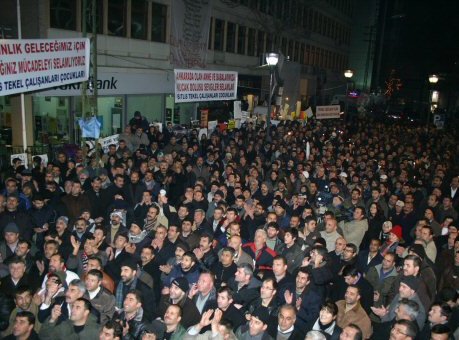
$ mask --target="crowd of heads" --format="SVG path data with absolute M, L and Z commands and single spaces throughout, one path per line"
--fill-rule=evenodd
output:
M 269 132 L 251 122 L 231 131 L 221 124 L 208 136 L 193 130 L 179 136 L 171 124 L 151 124 L 137 111 L 117 142 L 106 149 L 61 151 L 46 165 L 36 156 L 28 169 L 17 158 L 4 170 L 0 201 L 0 332 L 7 339 L 59 339 L 74 334 L 91 339 L 178 339 L 195 337 L 233 339 L 448 339 L 458 336 L 459 242 L 457 223 L 459 207 L 459 155 L 453 134 L 423 126 L 375 122 L 364 118 L 347 123 L 341 120 L 297 122 L 283 121 Z

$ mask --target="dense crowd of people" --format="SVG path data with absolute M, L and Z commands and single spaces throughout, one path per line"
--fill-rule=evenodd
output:
M 198 136 L 198 130 L 177 137 L 170 122 L 160 129 L 136 112 L 116 144 L 105 153 L 99 150 L 89 155 L 83 148 L 70 155 L 62 151 L 48 165 L 36 156 L 30 169 L 23 166 L 18 158 L 3 173 L 0 203 L 0 330 L 2 339 L 168 339 L 334 340 L 389 339 L 451 339 L 459 337 L 459 239 L 457 226 L 459 206 L 459 155 L 454 134 L 426 127 L 374 122 L 364 119 L 347 123 L 340 120 L 298 122 L 284 121 L 267 131 L 251 123 L 229 132 L 223 125 L 209 135 Z

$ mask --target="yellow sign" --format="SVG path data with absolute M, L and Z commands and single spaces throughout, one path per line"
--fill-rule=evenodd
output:
M 230 120 L 228 122 L 228 130 L 232 130 L 235 129 L 236 125 L 236 123 L 234 119 Z

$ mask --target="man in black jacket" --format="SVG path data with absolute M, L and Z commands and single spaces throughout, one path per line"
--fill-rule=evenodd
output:
M 186 329 L 196 324 L 200 321 L 201 317 L 198 310 L 196 306 L 187 295 L 189 289 L 189 285 L 188 280 L 184 277 L 180 277 L 173 280 L 170 288 L 163 288 L 161 300 L 158 307 L 158 315 L 164 315 L 168 307 L 173 304 L 181 307 L 184 312 L 180 323 Z
M 155 311 L 156 305 L 155 295 L 147 285 L 137 278 L 138 267 L 136 261 L 132 258 L 127 258 L 121 265 L 121 280 L 118 284 L 116 291 L 116 305 L 118 308 L 122 308 L 127 294 L 132 290 L 137 290 L 141 293 L 143 301 L 143 311 L 145 318 L 149 321 L 153 320 L 157 314 Z
M 301 328 L 295 325 L 296 317 L 297 312 L 295 307 L 291 305 L 285 304 L 279 309 L 278 316 L 278 323 L 271 323 L 268 327 L 268 331 L 272 338 L 276 339 L 297 340 L 301 340 L 305 339 L 305 335 Z
M 127 333 L 122 339 L 140 339 L 145 329 L 146 315 L 145 317 L 143 306 L 146 306 L 142 302 L 145 297 L 137 290 L 131 290 L 127 293 L 123 303 L 123 309 L 115 313 L 113 320 L 120 323 L 123 327 L 128 329 Z
M 233 296 L 233 292 L 230 288 L 226 287 L 221 287 L 218 292 L 217 301 L 218 308 L 223 312 L 222 318 L 231 321 L 233 325 L 233 330 L 239 329 L 238 328 L 247 322 L 244 315 L 243 316 L 242 309 L 235 308 Z
M 104 191 L 102 188 L 102 182 L 100 177 L 94 177 L 91 182 L 91 189 L 85 192 L 85 194 L 90 202 L 90 206 L 91 216 L 94 218 L 105 217 L 106 213 L 106 208 L 102 199 L 104 195 Z
M 33 233 L 33 225 L 31 217 L 28 212 L 18 211 L 19 201 L 19 197 L 15 192 L 7 197 L 6 205 L 6 209 L 0 215 L 0 237 L 3 237 L 4 228 L 10 223 L 12 222 L 16 224 L 19 230 L 20 237 L 31 242 Z

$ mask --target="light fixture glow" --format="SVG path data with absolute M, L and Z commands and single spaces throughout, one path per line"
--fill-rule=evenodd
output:
M 437 75 L 433 74 L 431 75 L 430 75 L 428 79 L 430 83 L 434 84 L 438 82 L 439 78 Z
M 269 66 L 273 66 L 277 65 L 277 64 L 279 60 L 279 54 L 277 53 L 275 53 L 271 52 L 273 53 L 268 53 L 266 56 L 266 61 Z
M 349 69 L 350 70 L 345 70 L 344 72 L 344 76 L 347 78 L 352 78 L 353 76 L 353 71 Z

